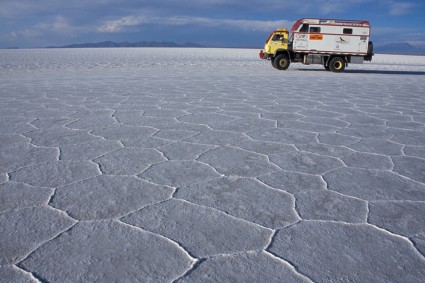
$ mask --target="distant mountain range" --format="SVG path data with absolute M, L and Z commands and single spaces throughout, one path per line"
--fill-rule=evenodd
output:
M 103 41 L 105 42 L 91 43 L 73 44 L 62 46 L 50 46 L 46 48 L 105 48 L 128 47 L 194 47 L 199 48 L 205 46 L 195 43 L 191 42 L 187 42 L 182 44 L 178 44 L 173 42 L 167 42 L 145 41 L 132 43 L 128 42 L 118 42 L 120 43 L 109 41 Z
M 201 48 L 206 46 L 191 42 L 187 42 L 182 44 L 178 44 L 173 42 L 167 42 L 145 41 L 132 43 L 128 42 L 124 42 L 102 41 L 104 42 L 92 43 L 72 44 L 68 45 L 55 47 L 56 46 L 51 46 L 46 48 L 96 48 L 131 47 L 182 47 Z M 374 53 L 379 54 L 393 54 L 416 55 L 425 55 L 425 46 L 414 46 L 408 43 L 392 43 L 385 45 L 376 45 L 374 49 Z
M 390 43 L 392 44 L 383 45 L 379 46 L 379 45 L 374 48 L 374 53 L 379 54 L 392 54 L 413 55 L 425 55 L 425 45 L 419 46 L 414 46 L 408 43 Z
M 132 42 L 124 42 L 102 41 L 104 42 L 90 43 L 73 44 L 61 46 L 50 46 L 45 48 L 106 48 L 129 47 L 174 47 L 199 48 L 208 47 L 198 44 L 199 43 L 188 42 L 181 44 L 170 42 L 144 41 L 131 43 Z M 381 45 L 375 44 L 374 51 L 375 54 L 390 54 L 413 55 L 425 55 L 425 45 L 415 46 L 408 43 L 390 43 L 392 44 Z M 5 49 L 18 49 L 18 47 L 10 47 L 8 48 L 2 48 Z M 248 47 L 241 46 L 238 48 L 253 48 L 252 46 Z M 263 47 L 258 47 L 256 48 L 260 49 Z M 221 46 L 224 48 L 226 46 Z

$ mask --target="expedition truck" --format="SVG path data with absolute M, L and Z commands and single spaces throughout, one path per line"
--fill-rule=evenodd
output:
M 291 62 L 300 62 L 307 65 L 312 64 L 322 64 L 326 70 L 337 72 L 342 72 L 349 63 L 356 64 L 361 64 L 365 61 L 371 61 L 373 54 L 373 43 L 369 41 L 370 33 L 370 25 L 368 21 L 348 20 L 324 19 L 303 18 L 296 21 L 293 26 L 290 32 L 285 28 L 279 28 L 271 33 L 266 41 L 264 49 L 260 51 L 260 58 L 270 60 L 273 67 L 279 70 L 286 70 L 289 66 Z

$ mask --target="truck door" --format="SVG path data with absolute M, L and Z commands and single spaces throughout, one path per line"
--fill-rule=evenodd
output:
M 309 26 L 308 24 L 304 24 L 300 27 L 299 31 L 294 32 L 293 37 L 293 49 L 296 50 L 307 50 L 308 48 L 308 41 L 309 43 L 308 36 L 308 30 Z
M 358 48 L 358 52 L 363 53 L 367 53 L 368 49 L 368 37 L 366 36 L 361 36 L 359 42 Z

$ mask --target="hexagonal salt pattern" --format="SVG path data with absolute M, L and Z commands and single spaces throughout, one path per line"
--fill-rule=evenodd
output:
M 47 204 L 54 190 L 49 188 L 42 187 L 38 187 L 27 185 L 23 183 L 9 182 L 0 185 L 0 213 L 5 211 L 34 206 L 39 205 Z
M 294 64 L 282 74 L 257 58 L 256 50 L 224 49 L 162 49 L 134 49 L 32 50 L 0 51 L 0 281 L 11 282 L 141 281 L 160 282 L 422 282 L 425 277 L 425 206 L 425 100 L 423 95 L 425 64 L 390 64 L 401 57 L 389 57 L 386 64 L 351 65 L 346 73 L 337 75 L 318 68 Z
M 182 279 L 177 281 L 178 283 L 189 282 L 225 282 L 229 280 L 234 280 L 240 282 L 311 282 L 308 278 L 296 273 L 295 269 L 287 263 L 283 262 L 270 254 L 262 252 L 241 253 L 236 256 L 228 255 L 213 257 L 204 261 L 192 272 Z
M 266 156 L 236 148 L 230 147 L 220 147 L 207 152 L 199 157 L 198 160 L 208 164 L 215 168 L 219 172 L 228 176 L 237 175 L 235 176 L 253 177 L 279 170 L 279 167 L 271 163 Z
M 0 245 L 1 249 L 0 258 L 0 264 L 11 264 L 16 263 L 44 243 L 52 239 L 73 225 L 74 221 L 64 213 L 47 207 L 40 206 L 36 207 L 31 207 L 19 210 L 12 210 L 0 214 L 0 225 L 2 228 L 0 232 Z
M 321 190 L 317 191 L 312 191 L 302 192 L 295 195 L 297 201 L 296 206 L 301 218 L 307 220 L 328 220 L 355 223 L 365 223 L 366 221 L 368 209 L 366 201 L 346 196 L 327 190 Z
M 196 205 L 189 202 L 173 199 L 168 201 L 147 207 L 141 210 L 123 218 L 124 222 L 152 232 L 160 234 L 177 242 L 187 249 L 190 253 L 198 257 L 203 257 L 221 254 L 227 254 L 244 251 L 264 249 L 269 242 L 272 231 L 234 217 L 232 217 L 222 212 L 208 207 Z
M 288 228 L 279 230 L 269 250 L 274 254 L 294 264 L 301 273 L 318 282 L 334 281 L 361 282 L 422 282 L 425 275 L 425 262 L 422 257 L 415 249 L 411 242 L 406 239 L 393 235 L 369 225 L 354 225 L 331 222 L 302 221 L 302 222 Z M 379 277 L 376 276 L 379 269 Z
M 54 188 L 85 179 L 93 177 L 100 174 L 97 164 L 87 161 L 59 161 L 57 162 L 35 165 L 23 168 L 10 174 L 10 180 L 18 182 L 22 182 L 30 185 L 48 187 Z
M 329 189 L 347 195 L 370 201 L 377 200 L 400 200 L 425 201 L 425 184 L 416 182 L 389 171 L 374 170 L 355 168 L 342 168 L 328 173 L 324 175 L 324 179 L 328 183 Z M 356 182 L 347 182 L 347 180 L 356 180 Z
M 50 205 L 67 212 L 71 216 L 80 220 L 109 219 L 117 218 L 124 215 L 142 208 L 147 205 L 165 200 L 170 197 L 173 191 L 171 188 L 157 185 L 132 177 L 116 176 L 101 176 L 87 180 L 63 187 L 57 189 L 53 199 L 51 200 Z
M 134 175 L 139 173 L 143 171 L 153 164 L 167 160 L 161 153 L 153 149 L 125 148 L 121 148 L 114 151 L 106 154 L 93 160 L 98 163 L 101 169 L 104 174 L 113 175 Z
M 188 254 L 175 243 L 160 236 L 113 221 L 105 221 L 103 222 L 87 222 L 77 224 L 71 229 L 41 247 L 18 265 L 27 270 L 32 270 L 42 279 L 49 282 L 96 281 L 121 281 L 134 282 L 142 278 L 147 281 L 169 281 L 184 273 L 191 265 L 192 260 Z M 64 265 L 71 268 L 61 268 Z M 45 264 L 46 260 L 50 264 Z
M 180 188 L 175 195 L 175 197 L 206 206 L 215 208 L 228 213 L 231 215 L 256 223 L 266 227 L 274 228 L 283 227 L 296 222 L 300 219 L 295 210 L 294 198 L 290 194 L 273 189 L 255 180 L 246 178 L 234 177 L 225 177 L 210 181 L 206 183 L 199 183 L 195 185 Z
M 385 201 L 381 202 L 370 202 L 369 224 L 370 223 L 394 233 L 408 237 L 411 237 L 418 234 L 425 233 L 425 218 L 421 216 L 425 215 L 425 202 L 411 202 L 389 201 Z

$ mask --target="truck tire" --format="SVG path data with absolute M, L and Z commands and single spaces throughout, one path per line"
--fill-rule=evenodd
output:
M 276 58 L 272 57 L 270 61 L 271 61 L 271 64 L 273 68 L 276 68 L 275 64 L 275 60 L 274 59 Z
M 273 66 L 277 69 L 280 70 L 285 70 L 289 68 L 290 62 L 289 57 L 285 54 L 281 54 L 275 57 Z
M 340 57 L 335 57 L 331 59 L 329 63 L 329 67 L 330 71 L 339 73 L 340 72 L 344 71 L 345 67 L 346 64 L 344 59 Z

